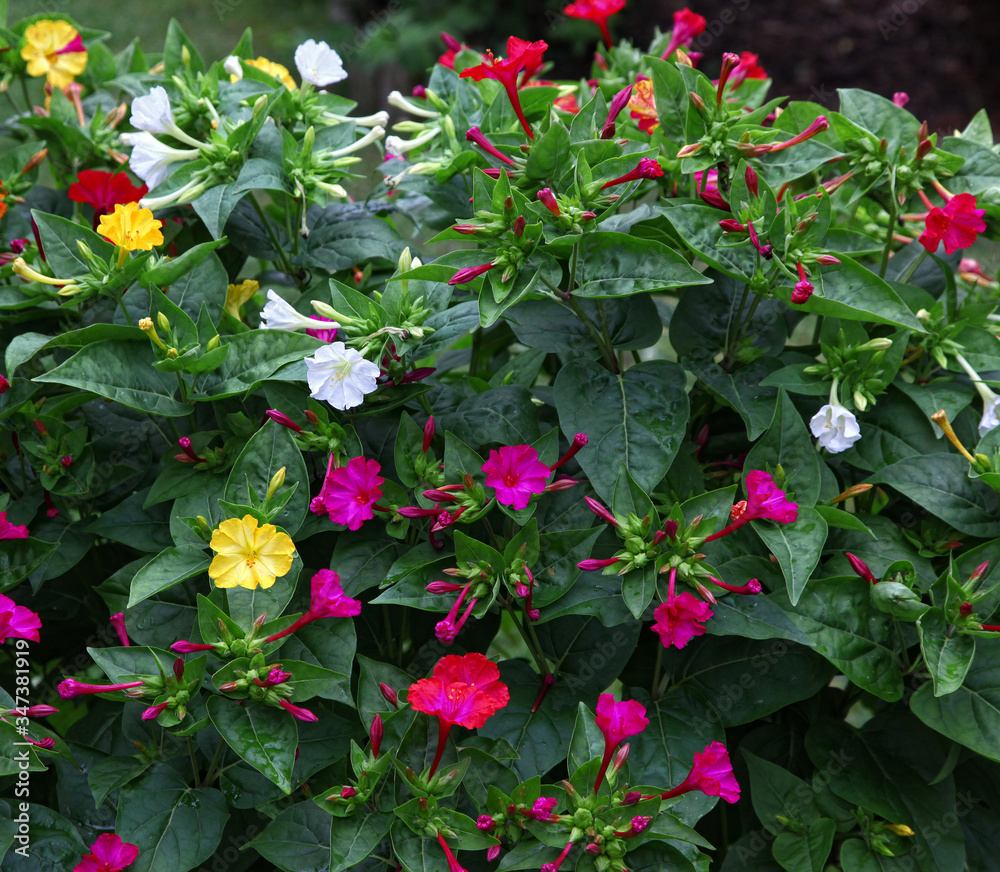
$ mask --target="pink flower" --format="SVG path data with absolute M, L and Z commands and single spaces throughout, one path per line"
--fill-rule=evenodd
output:
M 772 520 L 782 524 L 794 523 L 797 518 L 797 504 L 790 501 L 785 493 L 778 488 L 770 474 L 759 470 L 753 470 L 746 475 L 745 480 L 748 496 L 747 501 L 741 501 L 735 505 L 731 513 L 732 521 L 728 526 L 706 538 L 705 542 L 712 541 L 730 533 L 754 519 Z M 741 503 L 745 505 L 738 511 Z
M 202 651 L 215 650 L 215 646 L 210 644 L 193 643 L 185 640 L 179 640 L 170 646 L 170 650 L 180 654 L 193 653 Z
M 437 834 L 437 839 L 445 854 L 448 867 L 448 872 L 466 872 L 451 850 L 440 831 Z
M 539 461 L 536 450 L 528 445 L 504 446 L 490 451 L 489 457 L 481 468 L 486 475 L 485 485 L 495 488 L 497 501 L 501 504 L 510 506 L 517 510 L 526 508 L 532 494 L 539 494 L 543 492 L 551 474 L 550 468 Z
M 615 185 L 643 179 L 649 180 L 658 178 L 663 176 L 664 172 L 657 160 L 650 158 L 642 158 L 634 169 L 622 176 L 604 183 L 601 187 L 602 190 Z
M 381 486 L 385 480 L 378 475 L 381 468 L 377 461 L 367 460 L 362 456 L 351 458 L 346 466 L 332 468 L 333 456 L 332 454 L 325 479 L 319 495 L 310 504 L 311 511 L 317 515 L 327 513 L 331 521 L 344 526 L 353 531 L 359 530 L 364 521 L 374 518 L 373 506 L 382 496 Z
M 117 834 L 102 833 L 91 846 L 92 853 L 85 855 L 80 863 L 75 866 L 73 872 L 118 872 L 130 865 L 136 860 L 139 854 L 139 849 L 135 844 L 125 843 Z
M 693 12 L 688 7 L 674 13 L 674 25 L 670 42 L 661 56 L 665 61 L 678 47 L 690 45 L 694 37 L 698 35 L 704 31 L 707 23 L 705 18 Z
M 335 324 L 334 328 L 321 328 L 318 324 L 316 328 L 307 328 L 305 333 L 324 342 L 329 343 L 336 341 L 338 329 L 335 322 L 331 319 L 316 315 L 310 315 L 311 319 L 320 322 L 326 322 Z
M 471 598 L 465 612 L 458 618 L 458 612 L 471 587 L 471 582 L 464 586 L 444 619 L 436 624 L 435 633 L 439 643 L 450 646 L 470 616 L 477 602 L 477 598 Z
M 663 647 L 673 646 L 680 649 L 686 646 L 694 637 L 703 635 L 705 631 L 704 623 L 714 615 L 708 604 L 697 599 L 694 595 L 686 591 L 676 596 L 670 596 L 654 610 L 655 623 L 652 629 L 661 636 Z
M 731 762 L 727 750 L 723 744 L 716 741 L 708 745 L 703 752 L 695 752 L 692 768 L 683 783 L 677 787 L 661 795 L 663 799 L 671 798 L 696 789 L 710 796 L 719 796 L 728 803 L 736 803 L 740 797 L 740 788 L 733 774 Z
M 613 15 L 619 12 L 625 5 L 626 0 L 578 0 L 564 7 L 563 12 L 566 16 L 592 21 L 599 27 L 606 46 L 610 49 L 613 45 L 608 26 L 608 19 Z
M 130 642 L 128 636 L 123 613 L 119 612 L 112 615 L 109 620 L 116 632 L 123 646 L 130 647 Z
M 809 282 L 804 267 L 800 262 L 796 264 L 800 280 L 795 284 L 791 297 L 792 304 L 803 304 L 808 300 L 814 291 L 814 286 Z
M 43 626 L 38 614 L 25 607 L 16 605 L 13 600 L 0 593 L 0 644 L 9 638 L 20 638 L 35 642 L 39 641 L 39 629 Z
M 146 708 L 141 715 L 141 719 L 145 721 L 154 720 L 167 708 L 169 702 L 164 702 L 164 703 Z
M 306 722 L 316 722 L 320 719 L 314 713 L 306 709 L 291 703 L 285 699 L 280 699 L 279 704 L 296 719 Z
M 452 286 L 468 282 L 487 272 L 496 265 L 493 263 L 489 263 L 460 269 L 448 280 L 448 285 Z
M 311 578 L 311 600 L 309 610 L 288 628 L 267 638 L 265 642 L 271 642 L 293 633 L 301 627 L 317 619 L 332 617 L 351 617 L 359 615 L 363 603 L 346 595 L 341 586 L 339 574 L 331 570 L 322 569 Z
M 527 813 L 527 817 L 540 821 L 547 821 L 551 815 L 558 801 L 556 798 L 547 798 L 543 797 L 536 800 L 531 808 Z
M 598 792 L 615 749 L 625 738 L 642 732 L 649 723 L 644 706 L 635 700 L 617 702 L 609 692 L 600 695 L 597 706 L 595 722 L 605 738 L 605 749 L 600 769 L 594 785 L 594 793 Z
M 0 394 L 4 393 L 10 389 L 10 383 L 4 375 L 0 374 Z
M 747 79 L 766 79 L 768 76 L 765 70 L 758 63 L 758 55 L 745 51 L 740 54 L 739 62 L 731 74 L 728 81 L 730 85 L 734 90 Z
M 101 693 L 109 693 L 144 686 L 144 681 L 138 681 L 119 684 L 105 685 L 95 685 L 82 683 L 68 677 L 58 684 L 57 690 L 61 698 L 68 699 L 81 695 Z
M 0 540 L 28 538 L 29 533 L 25 525 L 15 525 L 7 520 L 7 512 L 0 512 Z
M 944 242 L 945 252 L 950 255 L 956 251 L 967 248 L 975 242 L 977 234 L 986 231 L 986 225 L 984 219 L 985 209 L 976 209 L 976 197 L 967 193 L 961 193 L 952 197 L 943 208 L 931 207 L 926 218 L 926 227 L 918 241 L 932 254 L 937 248 L 940 242 Z

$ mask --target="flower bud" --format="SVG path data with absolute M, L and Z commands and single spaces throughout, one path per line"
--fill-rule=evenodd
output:
M 398 709 L 398 694 L 384 682 L 379 682 L 379 688 L 384 698 L 389 704 Z
M 753 196 L 758 196 L 758 176 L 754 169 L 748 165 L 745 171 L 745 180 L 748 189 Z
M 169 320 L 164 312 L 161 311 L 157 313 L 157 322 L 160 328 L 165 332 L 170 333 L 172 328 Z
M 270 500 L 284 484 L 286 476 L 286 467 L 281 467 L 273 476 L 270 481 L 266 492 L 265 499 Z

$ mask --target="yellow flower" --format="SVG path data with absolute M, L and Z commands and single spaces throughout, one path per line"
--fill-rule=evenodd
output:
M 140 207 L 136 201 L 124 204 L 117 204 L 113 214 L 101 216 L 98 232 L 125 251 L 149 250 L 165 241 L 160 229 L 163 225 L 162 221 L 154 219 L 151 211 Z
M 279 63 L 273 62 L 260 55 L 256 60 L 250 59 L 243 61 L 246 65 L 256 68 L 280 81 L 289 91 L 295 91 L 297 86 L 288 69 Z M 233 82 L 238 81 L 239 77 L 231 74 L 230 81 Z
M 276 578 L 284 576 L 291 568 L 295 547 L 291 538 L 271 524 L 265 524 L 258 528 L 257 518 L 246 514 L 242 519 L 229 519 L 222 522 L 213 532 L 210 547 L 217 552 L 209 568 L 209 575 L 218 588 L 245 587 L 251 589 L 268 588 L 274 584 Z
M 238 285 L 232 284 L 228 285 L 224 309 L 236 319 L 240 318 L 239 310 L 242 305 L 252 298 L 254 294 L 258 292 L 260 287 L 259 282 L 253 279 L 244 281 Z
M 21 49 L 21 58 L 27 62 L 27 73 L 34 77 L 46 76 L 49 84 L 54 87 L 64 88 L 73 82 L 74 77 L 85 70 L 87 62 L 87 54 L 78 31 L 65 20 L 39 20 L 28 27 L 24 33 L 28 44 Z

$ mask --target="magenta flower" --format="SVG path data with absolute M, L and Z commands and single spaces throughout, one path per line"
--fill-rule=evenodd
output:
M 451 645 L 458 634 L 470 616 L 477 603 L 477 598 L 471 598 L 463 614 L 459 617 L 458 612 L 471 587 L 471 582 L 464 586 L 444 619 L 436 624 L 435 634 L 439 642 L 444 645 Z
M 165 702 L 163 703 L 146 708 L 141 715 L 141 719 L 145 721 L 154 720 L 166 709 L 170 702 Z
M 790 501 L 785 493 L 776 484 L 771 474 L 756 469 L 746 474 L 747 501 L 740 501 L 746 505 L 737 512 L 737 504 L 731 513 L 732 521 L 728 526 L 706 538 L 705 542 L 712 541 L 730 533 L 752 520 L 759 519 L 771 520 L 783 524 L 794 523 L 797 518 L 798 505 Z
M 0 394 L 4 393 L 10 389 L 10 384 L 8 380 L 4 375 L 0 374 Z
M 485 485 L 495 488 L 497 501 L 501 504 L 510 506 L 517 510 L 526 508 L 532 495 L 543 493 L 551 473 L 550 468 L 539 461 L 536 450 L 528 445 L 503 446 L 497 450 L 491 450 L 489 457 L 481 468 L 486 475 Z
M 193 643 L 185 640 L 179 640 L 170 646 L 170 650 L 180 654 L 193 653 L 203 651 L 215 650 L 215 646 L 210 644 Z
M 694 637 L 703 635 L 705 631 L 704 623 L 714 615 L 708 604 L 697 599 L 694 595 L 686 591 L 676 596 L 668 595 L 667 600 L 655 608 L 654 613 L 655 624 L 652 629 L 661 636 L 663 647 L 673 646 L 679 649 L 685 647 Z
M 814 291 L 814 287 L 808 280 L 804 267 L 800 262 L 796 264 L 799 277 L 799 281 L 795 284 L 791 297 L 792 304 L 803 304 L 808 300 Z
M 462 284 L 473 280 L 493 268 L 495 266 L 494 262 L 461 269 L 456 272 L 448 281 L 448 285 L 452 286 Z
M 649 723 L 644 705 L 634 700 L 618 702 L 609 692 L 600 695 L 597 706 L 595 722 L 605 738 L 605 749 L 598 775 L 595 781 L 594 792 L 597 793 L 603 780 L 609 764 L 617 747 L 625 738 L 642 732 Z
M 265 642 L 271 642 L 293 633 L 301 627 L 317 619 L 332 617 L 352 617 L 360 614 L 362 603 L 346 595 L 341 586 L 339 574 L 331 570 L 322 569 L 311 578 L 311 600 L 309 610 L 288 628 L 267 638 Z
M 338 326 L 332 319 L 317 315 L 310 315 L 311 319 L 319 322 L 316 328 L 306 328 L 306 334 L 317 338 L 326 343 L 332 343 L 337 340 Z M 326 328 L 319 325 L 324 322 L 335 324 L 332 328 Z
M 740 797 L 740 788 L 733 774 L 731 762 L 727 750 L 723 744 L 717 741 L 709 744 L 704 751 L 695 753 L 692 768 L 682 784 L 675 788 L 660 795 L 664 799 L 671 798 L 697 789 L 709 796 L 719 796 L 728 803 L 736 803 Z
M 10 638 L 20 638 L 35 642 L 39 641 L 39 629 L 43 626 L 38 614 L 25 607 L 16 605 L 13 600 L 0 593 L 0 644 Z
M 601 190 L 615 185 L 638 180 L 659 178 L 663 176 L 664 172 L 658 161 L 650 158 L 642 158 L 634 169 L 622 176 L 604 183 L 601 187 Z
M 549 798 L 541 797 L 535 801 L 531 809 L 526 813 L 529 818 L 540 821 L 548 821 L 558 801 L 556 798 Z
M 326 476 L 319 495 L 313 499 L 310 505 L 311 511 L 317 515 L 326 513 L 332 522 L 342 525 L 353 531 L 359 530 L 364 521 L 374 518 L 373 506 L 382 495 L 381 485 L 385 482 L 378 474 L 381 468 L 377 461 L 367 460 L 362 456 L 351 458 L 346 466 L 334 467 L 332 454 Z
M 983 233 L 987 229 L 984 219 L 985 209 L 976 209 L 976 198 L 968 193 L 961 193 L 950 198 L 944 208 L 932 207 L 928 211 L 925 229 L 918 240 L 928 252 L 933 253 L 943 240 L 946 254 L 952 254 L 956 251 L 967 248 L 975 242 L 978 233 Z
M 58 684 L 57 690 L 61 698 L 68 699 L 81 695 L 101 693 L 109 693 L 144 686 L 144 681 L 137 681 L 119 684 L 105 685 L 95 685 L 82 683 L 68 677 Z
M 674 25 L 671 35 L 671 40 L 661 57 L 664 61 L 678 48 L 682 46 L 689 46 L 695 37 L 704 31 L 707 23 L 704 17 L 693 12 L 688 7 L 674 13 Z
M 92 853 L 83 856 L 82 861 L 75 866 L 73 872 L 118 872 L 130 865 L 136 860 L 139 854 L 139 847 L 133 844 L 125 843 L 117 834 L 102 833 L 91 846 Z
M 123 613 L 119 612 L 112 615 L 109 619 L 117 634 L 123 646 L 130 647 L 130 642 L 128 636 Z
M 280 699 L 279 704 L 296 719 L 306 722 L 316 722 L 320 719 L 314 713 L 304 708 L 291 703 L 285 699 Z
M 0 512 L 0 540 L 13 539 L 28 538 L 29 533 L 25 525 L 15 525 L 7 520 L 7 512 Z

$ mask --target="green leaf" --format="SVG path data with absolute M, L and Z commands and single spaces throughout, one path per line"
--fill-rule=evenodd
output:
M 742 748 L 741 752 L 748 765 L 751 783 L 751 798 L 755 812 L 766 829 L 776 835 L 786 830 L 786 826 L 777 820 L 779 815 L 799 824 L 808 824 L 820 818 L 821 812 L 815 801 L 813 786 L 779 766 Z
M 196 244 L 175 258 L 164 258 L 146 270 L 140 277 L 140 282 L 159 287 L 170 286 L 197 267 L 217 248 L 228 241 L 224 238 Z
M 191 412 L 191 406 L 178 401 L 175 396 L 177 386 L 176 377 L 171 374 L 159 372 L 152 367 L 156 357 L 148 340 L 137 329 L 135 340 L 114 339 L 100 340 L 87 345 L 66 361 L 52 370 L 32 379 L 36 382 L 59 384 L 88 391 L 142 412 L 170 417 L 181 417 Z
M 767 377 L 782 367 L 776 358 L 764 357 L 728 372 L 707 355 L 687 357 L 682 361 L 687 368 L 700 378 L 717 398 L 733 407 L 743 419 L 747 428 L 747 438 L 754 442 L 770 425 L 774 415 L 778 394 L 777 387 L 762 387 Z
M 132 757 L 112 755 L 96 762 L 87 774 L 87 781 L 93 795 L 95 806 L 99 807 L 108 795 L 129 783 L 142 774 L 151 765 L 150 761 L 145 761 Z
M 528 347 L 554 353 L 569 351 L 594 357 L 598 355 L 598 350 L 587 328 L 567 304 L 548 300 L 528 300 L 514 306 L 505 312 L 504 317 L 514 331 L 519 341 Z M 652 346 L 662 337 L 662 325 L 655 305 L 649 295 L 632 295 L 627 297 L 606 300 L 603 304 L 612 342 L 616 349 L 637 349 Z M 600 322 L 596 301 L 581 300 L 578 304 L 595 325 Z
M 797 521 L 791 524 L 780 524 L 764 521 L 751 522 L 753 529 L 778 561 L 784 575 L 791 604 L 796 605 L 820 559 L 827 537 L 828 529 L 826 521 L 815 509 L 807 506 L 799 506 Z
M 870 584 L 860 578 L 834 578 L 810 581 L 793 610 L 789 605 L 789 617 L 800 630 L 808 636 L 813 646 L 858 686 L 890 702 L 901 700 L 903 693 L 903 679 L 894 651 L 895 639 L 891 619 L 876 609 L 871 602 Z M 775 594 L 775 599 L 784 605 L 782 594 Z
M 246 192 L 237 190 L 236 183 L 214 185 L 190 203 L 210 234 L 216 240 L 221 240 L 226 223 L 235 206 L 243 197 Z
M 541 436 L 536 406 L 532 403 L 532 393 L 528 388 L 518 385 L 502 385 L 474 395 L 463 401 L 455 410 L 453 415 L 441 416 L 438 424 L 445 430 L 450 431 L 468 444 L 481 445 L 496 443 L 504 445 L 532 444 Z
M 309 494 L 306 484 L 310 478 L 301 451 L 296 444 L 290 429 L 269 420 L 253 436 L 246 444 L 233 466 L 226 484 L 225 499 L 230 502 L 242 504 L 246 502 L 248 482 L 258 500 L 263 501 L 271 479 L 283 467 L 286 471 L 286 482 L 281 492 L 285 494 L 294 483 L 298 483 L 288 501 L 278 514 L 272 519 L 272 523 L 286 530 L 289 535 L 294 536 L 305 518 L 308 510 Z
M 977 655 L 969 668 L 961 687 L 952 693 L 940 697 L 934 696 L 932 684 L 928 683 L 919 688 L 910 701 L 911 710 L 926 724 L 954 741 L 992 760 L 1000 761 L 1000 649 L 995 642 L 987 642 L 978 647 Z
M 25 539 L 12 539 L 0 540 L 0 593 L 7 591 L 17 585 L 37 569 L 56 548 L 55 544 L 30 537 Z
M 241 706 L 236 701 L 213 695 L 208 701 L 208 712 L 213 724 L 226 742 L 239 756 L 287 793 L 292 791 L 291 777 L 295 759 L 295 748 L 297 744 L 297 730 L 294 718 L 287 712 L 264 704 L 251 702 Z
M 686 428 L 689 411 L 684 372 L 680 366 L 666 361 L 653 361 L 637 364 L 619 375 L 612 374 L 595 362 L 573 359 L 560 370 L 555 383 L 555 401 L 562 430 L 569 440 L 578 432 L 587 433 L 590 442 L 576 457 L 598 494 L 607 501 L 611 499 L 620 464 L 624 463 L 637 484 L 648 492 L 653 490 L 668 470 L 678 450 Z M 616 460 L 613 464 L 606 461 L 610 456 Z
M 613 297 L 711 283 L 712 279 L 692 268 L 686 259 L 667 246 L 649 239 L 641 239 L 616 232 L 596 231 L 584 235 L 579 243 L 578 274 L 583 281 L 573 292 L 576 297 L 591 298 Z
M 828 818 L 820 818 L 811 824 L 806 832 L 799 833 L 785 832 L 778 835 L 772 848 L 774 858 L 786 872 L 823 872 L 832 848 L 837 828 L 836 823 Z
M 130 587 L 129 608 L 182 582 L 196 575 L 207 572 L 211 559 L 205 552 L 204 548 L 191 545 L 182 545 L 168 548 L 158 554 L 138 571 L 133 578 Z
M 309 336 L 282 331 L 264 330 L 258 329 L 234 335 L 228 343 L 229 352 L 224 362 L 219 368 L 203 377 L 199 382 L 202 392 L 198 399 L 222 399 L 252 390 L 286 364 L 302 360 L 323 345 L 322 341 Z
M 822 464 L 813 446 L 809 430 L 787 394 L 782 391 L 774 411 L 774 416 L 766 434 L 753 446 L 746 459 L 745 468 L 749 470 L 768 470 L 773 472 L 780 463 L 787 479 L 781 488 L 794 496 L 795 501 L 800 504 L 800 518 L 803 504 L 813 506 L 818 499 L 822 481 Z
M 20 817 L 22 813 L 21 804 L 27 805 L 29 843 L 24 856 L 12 852 L 3 864 L 4 871 L 18 872 L 22 869 L 29 869 L 33 872 L 66 872 L 80 862 L 83 855 L 89 852 L 77 830 L 70 821 L 57 812 L 37 803 L 30 803 L 20 798 L 15 806 L 11 790 L 11 818 L 15 809 Z
M 983 484 L 968 478 L 969 463 L 957 454 L 930 454 L 901 460 L 880 470 L 867 478 L 868 482 L 889 485 L 931 513 L 960 531 L 977 537 L 990 538 L 1000 536 L 1000 523 L 996 519 L 998 515 L 996 494 Z
M 690 203 L 658 207 L 661 213 L 673 227 L 680 240 L 696 255 L 720 273 L 742 283 L 749 282 L 756 268 L 757 258 L 756 252 L 750 244 L 735 246 L 728 243 L 727 236 L 719 225 L 720 220 L 732 216 L 728 213 L 707 205 Z
M 843 88 L 837 91 L 840 98 L 840 112 L 848 119 L 879 138 L 886 138 L 889 146 L 888 155 L 893 158 L 901 146 L 911 146 L 917 135 L 919 123 L 914 116 L 888 99 L 864 90 Z
M 755 639 L 786 639 L 805 645 L 812 645 L 811 639 L 796 624 L 788 612 L 767 596 L 762 594 L 754 596 L 742 595 L 722 596 L 712 607 L 713 617 L 706 625 L 707 634 L 722 636 L 738 636 Z
M 157 764 L 141 779 L 121 789 L 115 830 L 122 840 L 139 846 L 139 856 L 128 872 L 187 872 L 210 858 L 219 844 L 229 814 L 226 802 L 221 792 L 210 788 L 191 789 L 184 778 L 167 764 Z
M 956 691 L 962 686 L 976 653 L 976 640 L 974 636 L 963 634 L 950 625 L 941 609 L 932 608 L 921 616 L 917 622 L 920 638 L 921 650 L 932 679 L 935 697 L 941 697 Z

